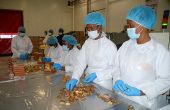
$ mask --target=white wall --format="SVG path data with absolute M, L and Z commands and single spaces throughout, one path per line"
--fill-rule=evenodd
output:
M 75 24 L 74 25 L 75 29 L 73 30 L 78 31 L 84 31 L 84 26 L 85 28 L 84 22 L 84 18 L 87 13 L 87 4 L 86 3 L 82 3 L 80 4 L 76 4 L 75 7 L 75 18 L 74 16 L 75 19 L 74 20 Z M 96 10 L 100 9 L 105 8 L 105 0 L 92 0 L 92 3 L 91 10 Z M 104 14 L 105 17 L 105 10 L 104 10 L 99 11 L 103 13 L 101 14 Z
M 24 25 L 26 28 L 28 36 L 29 35 L 36 36 L 43 35 L 44 30 L 48 30 L 50 28 L 54 29 L 55 33 L 56 35 L 59 27 L 63 27 L 65 31 L 65 32 L 72 31 L 73 26 L 72 21 L 73 23 L 73 12 L 71 7 L 70 9 L 67 5 L 67 1 L 65 0 L 0 0 L 0 9 L 10 9 L 23 10 L 24 21 Z
M 119 31 L 123 30 L 124 26 L 126 23 L 126 16 L 128 12 L 133 6 L 141 4 L 145 4 L 144 3 L 145 0 L 116 0 L 118 1 L 109 3 L 108 12 L 108 32 L 121 32 Z
M 65 33 L 73 30 L 73 13 L 72 8 L 68 7 L 67 4 L 67 0 L 0 0 L 0 8 L 3 9 L 12 9 L 23 10 L 24 18 L 24 24 L 27 30 L 27 34 L 30 35 L 43 35 L 43 31 L 48 29 L 50 28 L 54 29 L 56 35 L 59 27 L 63 27 L 65 29 Z M 107 16 L 107 32 L 120 32 L 123 28 L 123 27 L 126 23 L 126 15 L 129 9 L 136 5 L 143 4 L 144 4 L 145 0 L 111 0 L 114 2 L 109 2 L 108 6 L 108 10 L 104 9 L 106 5 L 105 0 L 92 0 L 92 5 L 91 10 L 99 10 L 103 13 L 106 18 Z M 85 28 L 84 22 L 84 18 L 87 13 L 87 4 L 85 3 L 81 3 L 83 4 L 79 4 L 74 7 L 74 30 L 77 31 L 84 31 L 84 26 Z M 169 9 L 170 11 L 170 0 L 159 0 L 158 9 L 157 8 L 158 19 L 157 24 L 155 28 L 156 32 L 161 30 L 161 25 L 163 13 L 164 9 Z M 170 31 L 170 16 L 169 18 L 169 22 L 168 31 Z M 106 30 L 106 27 L 103 29 Z
M 104 30 L 105 32 L 107 27 L 107 32 L 120 32 L 123 28 L 126 23 L 125 17 L 129 9 L 134 6 L 138 4 L 144 4 L 144 1 L 146 0 L 113 0 L 113 2 L 108 2 L 108 10 L 106 10 L 106 0 L 92 0 L 91 9 L 92 10 L 98 10 L 104 15 L 107 20 L 106 19 L 107 25 L 108 26 L 104 28 Z M 84 23 L 83 25 L 84 18 L 87 13 L 87 4 L 82 4 L 74 6 L 80 8 L 75 8 L 75 22 L 78 22 L 76 23 L 75 24 L 75 30 L 84 30 Z M 80 17 L 81 15 L 81 19 L 79 19 Z M 78 23 L 78 27 L 77 25 Z M 78 10 L 80 11 L 77 11 Z
M 126 16 L 129 10 L 134 6 L 142 4 L 145 4 L 145 0 L 109 0 L 114 2 L 109 2 L 108 7 L 108 11 L 104 10 L 99 11 L 102 12 L 107 19 L 107 32 L 120 32 L 123 28 L 126 23 Z M 81 5 L 75 6 L 80 8 L 75 8 L 75 22 L 78 22 L 76 23 L 75 24 L 75 30 L 84 30 L 84 26 L 83 21 L 85 16 L 87 12 L 86 4 L 82 4 Z M 170 11 L 170 0 L 159 0 L 157 11 L 158 18 L 157 23 L 154 30 L 156 31 L 160 31 L 161 29 L 161 25 L 163 14 L 163 10 L 165 9 L 169 9 Z M 98 10 L 104 8 L 106 5 L 105 0 L 92 0 L 92 10 Z M 168 31 L 170 31 L 170 24 L 168 27 Z M 170 16 L 169 18 L 169 25 L 170 23 Z M 107 16 L 106 14 L 107 12 Z
M 74 9 L 75 9 L 74 13 L 75 11 L 74 22 L 74 30 L 77 31 L 84 31 L 84 17 L 87 13 L 87 9 L 86 6 L 87 8 L 86 4 L 78 4 L 80 5 L 76 5 Z

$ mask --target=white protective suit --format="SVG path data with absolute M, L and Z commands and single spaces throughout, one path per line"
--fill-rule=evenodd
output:
M 79 50 L 75 45 L 72 50 L 70 50 L 67 54 L 62 57 L 61 61 L 61 65 L 65 66 L 65 72 L 67 72 L 72 73 L 73 71 L 73 67 L 75 64 L 76 61 L 77 63 L 77 57 L 79 53 Z
M 87 39 L 82 48 L 80 51 L 78 58 L 78 61 L 75 66 L 73 70 L 73 73 L 72 78 L 79 80 L 84 71 L 87 65 L 87 75 L 92 73 L 96 73 L 97 77 L 94 81 L 96 83 L 103 87 L 108 89 L 111 90 L 112 88 L 112 73 L 114 66 L 114 61 L 116 57 L 117 49 L 114 43 L 107 38 L 105 33 L 103 32 L 100 39 L 96 40 L 93 40 L 89 38 Z
M 61 46 L 60 47 L 59 43 L 57 47 L 51 46 L 49 49 L 48 54 L 47 52 L 47 57 L 50 57 L 52 60 L 52 62 L 56 62 L 60 61 L 60 59 L 62 56 L 63 52 Z
M 124 96 L 138 103 L 154 110 L 158 108 L 160 103 L 156 103 L 158 102 L 158 96 L 162 96 L 161 94 L 165 93 L 169 88 L 170 90 L 170 54 L 166 48 L 164 47 L 159 43 L 153 39 L 151 38 L 152 39 L 144 44 L 137 44 L 136 40 L 131 40 L 131 39 L 127 41 L 122 45 L 118 51 L 117 57 L 116 60 L 116 64 L 120 69 L 120 70 L 116 72 L 120 74 L 113 74 L 114 76 L 113 77 L 114 81 L 120 79 L 129 85 L 143 91 L 146 95 L 144 96 L 128 96 L 121 94 Z
M 24 37 L 16 36 L 12 39 L 11 49 L 13 54 L 13 56 L 11 57 L 15 58 L 19 58 L 21 53 L 26 53 L 30 54 L 32 51 L 33 47 L 32 43 L 30 39 L 26 34 Z

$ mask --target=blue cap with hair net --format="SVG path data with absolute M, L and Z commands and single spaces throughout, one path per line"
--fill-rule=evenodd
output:
M 105 26 L 105 19 L 103 15 L 101 13 L 97 12 L 93 12 L 89 13 L 89 14 L 85 16 L 84 23 L 87 24 L 93 24 Z
M 77 44 L 77 40 L 75 39 L 76 38 L 71 35 L 64 35 L 64 38 L 63 36 L 62 40 L 67 42 L 71 45 L 76 46 Z
M 58 43 L 58 41 L 56 37 L 52 36 L 48 38 L 47 41 L 47 45 L 56 45 L 54 44 Z
M 24 27 L 22 26 L 21 25 L 18 29 L 18 32 L 23 33 L 27 32 L 26 31 Z
M 136 6 L 129 11 L 127 16 L 126 19 L 131 20 L 139 24 L 148 29 L 151 29 L 155 26 L 157 18 L 156 15 L 155 11 L 150 7 L 149 6 L 139 5 L 141 6 Z

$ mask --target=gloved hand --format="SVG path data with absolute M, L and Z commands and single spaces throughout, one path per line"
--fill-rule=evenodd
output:
M 97 76 L 96 77 L 96 73 L 92 73 L 90 74 L 86 77 L 84 81 L 85 83 L 89 83 L 93 81 Z
M 57 63 L 54 63 L 53 66 L 53 68 L 57 70 L 61 70 L 62 67 L 61 64 Z
M 20 59 L 23 60 L 29 59 L 28 58 L 28 53 L 21 53 L 20 55 Z
M 47 57 L 45 57 L 41 60 L 44 62 L 51 62 L 51 58 Z
M 66 84 L 66 89 L 70 91 L 72 91 L 72 90 L 78 81 L 77 79 L 73 79 L 69 80 Z
M 141 95 L 141 91 L 138 89 L 134 87 L 132 87 L 127 84 L 126 83 L 127 91 L 126 89 L 123 93 L 127 95 L 128 96 L 140 96 Z
M 117 80 L 115 83 L 115 85 L 113 85 L 113 89 L 117 91 L 124 92 L 126 90 L 127 90 L 126 84 L 121 80 Z

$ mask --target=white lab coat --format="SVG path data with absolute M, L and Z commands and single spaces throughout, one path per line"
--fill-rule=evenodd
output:
M 21 53 L 26 53 L 30 54 L 32 51 L 33 47 L 32 43 L 30 39 L 26 34 L 24 37 L 16 36 L 12 39 L 11 49 L 13 54 L 13 56 L 11 57 L 15 58 L 19 58 Z
M 117 50 L 117 49 L 114 43 L 107 38 L 105 33 L 103 32 L 100 39 L 96 40 L 93 40 L 89 38 L 87 39 L 82 47 L 78 56 L 78 61 L 75 65 L 73 71 L 72 79 L 73 78 L 79 80 L 85 69 L 87 66 L 87 75 L 92 73 L 96 73 L 97 77 L 94 81 L 94 83 L 96 83 L 103 87 L 108 89 L 111 90 L 112 88 L 112 73 L 114 66 L 114 61 L 116 56 Z
M 47 52 L 47 57 L 50 57 L 52 60 L 52 62 L 56 62 L 60 61 L 60 59 L 62 56 L 63 52 L 61 46 L 60 47 L 59 43 L 57 47 L 51 46 L 49 49 L 48 54 Z
M 131 39 L 127 41 L 122 45 L 118 51 L 118 52 L 116 60 L 116 65 L 121 69 L 117 71 L 118 74 L 113 73 L 113 77 L 114 81 L 120 79 L 122 80 L 129 85 L 137 88 L 143 91 L 146 95 L 144 96 L 128 96 L 122 95 L 140 104 L 152 109 L 157 109 L 157 107 L 162 105 L 157 105 L 158 97 L 160 95 L 164 93 L 169 89 L 170 89 L 170 54 L 166 48 L 164 47 L 159 43 L 153 39 L 151 37 L 151 39 L 148 43 L 138 45 L 135 40 L 131 40 Z
M 62 60 L 61 58 L 61 62 L 62 66 L 65 66 L 65 72 L 70 73 L 74 72 L 73 71 L 73 67 L 75 63 L 76 61 L 77 63 L 77 57 L 79 53 L 79 50 L 75 45 L 72 50 L 70 50 L 67 54 L 63 55 Z

